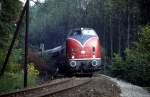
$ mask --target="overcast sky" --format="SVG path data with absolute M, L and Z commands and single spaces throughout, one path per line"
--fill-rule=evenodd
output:
M 31 1 L 30 2 L 30 6 L 32 6 L 36 3 L 32 2 L 37 0 L 35 0 Z M 19 0 L 24 3 L 27 1 L 25 0 Z M 39 0 L 37 1 L 43 2 L 46 0 Z

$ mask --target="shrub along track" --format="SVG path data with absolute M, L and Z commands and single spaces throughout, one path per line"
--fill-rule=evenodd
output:
M 30 88 L 21 90 L 16 92 L 12 92 L 4 94 L 1 94 L 0 97 L 42 97 L 49 96 L 59 93 L 64 92 L 73 88 L 81 86 L 90 82 L 91 80 L 91 78 L 65 78 L 67 79 L 62 79 L 58 81 L 57 82 L 44 84 L 34 88 Z

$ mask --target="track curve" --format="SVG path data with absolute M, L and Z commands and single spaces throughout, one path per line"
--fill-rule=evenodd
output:
M 53 83 L 49 83 L 38 86 L 39 87 L 25 89 L 15 92 L 5 93 L 7 94 L 1 94 L 0 97 L 45 97 L 55 94 L 62 92 L 64 92 L 70 89 L 86 84 L 91 81 L 91 78 L 67 78 L 65 79 L 64 79 L 60 81 Z

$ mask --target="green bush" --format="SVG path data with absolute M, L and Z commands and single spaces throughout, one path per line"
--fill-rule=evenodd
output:
M 141 29 L 139 31 L 138 41 L 134 43 L 136 44 L 135 47 L 134 47 L 130 49 L 126 49 L 125 51 L 125 55 L 126 55 L 124 60 L 122 60 L 121 56 L 120 56 L 117 54 L 114 55 L 112 68 L 111 71 L 112 76 L 114 76 L 123 79 L 132 83 L 135 84 L 143 86 L 150 86 L 150 26 L 144 26 L 146 27 L 141 27 Z
M 0 77 L 0 92 L 5 92 L 13 90 L 22 88 L 23 86 L 23 73 L 22 72 L 14 73 L 5 72 L 3 76 Z
M 150 63 L 149 65 L 146 61 L 146 58 L 144 58 L 142 53 L 137 52 L 136 50 L 132 50 L 126 49 L 125 54 L 126 52 L 126 55 L 125 60 L 122 60 L 121 56 L 120 56 L 117 54 L 116 53 L 113 59 L 113 63 L 111 71 L 112 76 L 123 79 L 130 82 L 134 84 L 137 84 L 143 86 L 149 85 L 150 87 Z
M 34 63 L 33 65 L 32 63 L 28 65 L 28 85 L 31 86 L 35 86 L 37 83 L 37 79 L 39 74 L 38 70 L 34 67 Z
M 21 70 L 17 72 L 8 72 L 8 71 L 4 73 L 4 75 L 0 77 L 0 92 L 7 92 L 9 91 L 23 88 L 23 80 L 24 82 L 23 78 L 24 78 L 23 70 L 19 69 Z M 33 86 L 37 85 L 38 72 L 35 68 L 33 64 L 29 64 L 28 67 L 28 86 L 31 87 L 29 86 Z
M 112 70 L 111 71 L 112 75 L 116 77 L 121 78 L 124 76 L 125 72 L 124 64 L 122 59 L 120 55 L 118 54 L 114 54 L 113 61 Z
M 116 53 L 113 59 L 113 63 L 111 71 L 112 76 L 123 79 L 132 83 L 135 84 L 143 86 L 147 86 L 148 84 L 150 87 L 150 64 L 146 64 L 145 61 L 145 59 L 142 59 L 141 55 L 142 55 L 141 53 L 134 51 L 136 50 L 131 50 L 127 49 L 126 52 L 126 59 L 124 60 L 122 60 L 121 56 L 120 56 L 117 54 Z
M 22 59 L 22 55 L 20 54 L 22 54 L 22 50 L 20 49 L 13 49 L 12 53 L 9 59 L 9 61 L 6 67 L 6 71 L 9 72 L 16 73 L 14 72 L 19 72 L 21 69 L 22 68 L 20 64 L 19 65 L 19 61 Z
M 124 61 L 125 65 L 126 73 L 125 80 L 126 80 L 135 84 L 142 85 L 146 84 L 145 83 L 145 79 L 147 77 L 143 75 L 145 70 L 145 66 L 143 62 L 144 62 L 144 59 L 142 59 L 142 54 L 135 50 L 132 50 L 126 49 L 125 54 L 126 52 L 126 60 Z

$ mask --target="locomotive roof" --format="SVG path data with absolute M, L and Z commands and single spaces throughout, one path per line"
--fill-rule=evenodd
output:
M 93 35 L 91 36 L 97 36 L 97 35 L 94 29 L 90 28 L 74 28 L 76 29 L 71 29 L 68 34 L 68 36 L 81 35 L 91 35 L 89 36 Z
M 70 30 L 95 30 L 91 28 L 86 28 L 80 27 L 82 28 L 75 28 Z

